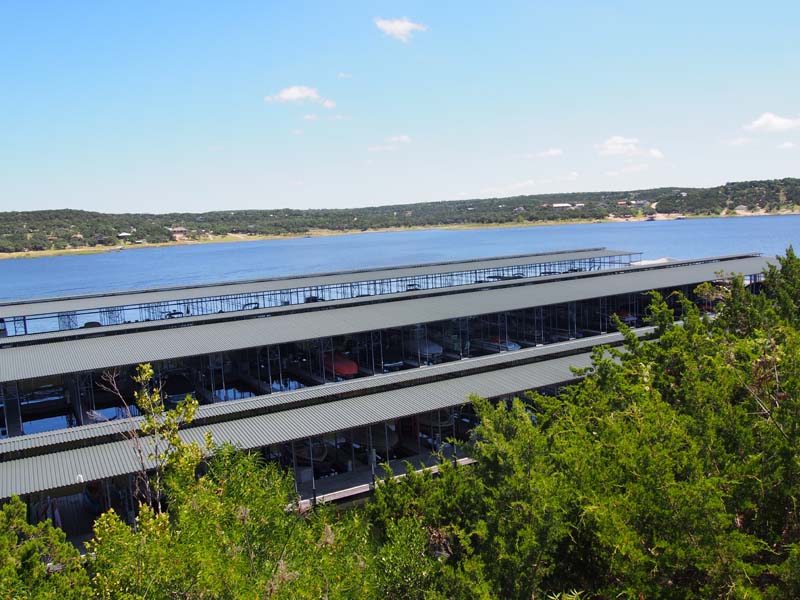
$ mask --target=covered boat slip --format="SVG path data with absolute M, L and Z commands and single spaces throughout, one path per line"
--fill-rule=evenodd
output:
M 539 271 L 536 276 L 487 279 L 443 288 L 415 289 L 408 284 L 395 293 L 371 297 L 353 297 L 234 312 L 4 338 L 0 340 L 0 400 L 6 439 L 0 439 L 0 499 L 21 494 L 35 515 L 60 507 L 71 540 L 89 532 L 93 516 L 111 506 L 132 523 L 137 503 L 135 478 L 154 464 L 146 458 L 151 440 L 141 437 L 143 454 L 130 439 L 140 420 L 123 413 L 100 392 L 97 381 L 109 371 L 128 382 L 124 397 L 132 396 L 131 374 L 138 363 L 151 362 L 169 403 L 191 392 L 201 402 L 194 423 L 179 430 L 182 440 L 202 442 L 208 431 L 215 441 L 255 452 L 293 473 L 299 497 L 307 503 L 320 497 L 337 500 L 367 491 L 385 461 L 396 466 L 407 460 L 416 468 L 431 464 L 431 452 L 438 450 L 455 460 L 464 457 L 457 451 L 477 421 L 469 400 L 472 394 L 500 400 L 534 389 L 549 393 L 580 378 L 571 369 L 591 366 L 591 349 L 599 345 L 620 345 L 623 335 L 614 331 L 619 320 L 633 327 L 641 326 L 651 290 L 681 291 L 691 299 L 695 285 L 741 273 L 755 282 L 768 262 L 758 255 L 745 254 L 647 265 L 618 265 L 596 270 L 564 269 L 556 276 Z M 636 335 L 647 336 L 653 328 L 639 327 Z M 503 260 L 531 261 L 529 256 Z
M 759 274 L 767 264 L 766 259 L 750 255 L 740 257 L 632 268 L 610 274 L 583 275 L 567 279 L 473 291 L 463 291 L 420 298 L 399 299 L 351 307 L 334 302 L 330 309 L 279 315 L 247 320 L 239 320 L 61 341 L 45 341 L 28 345 L 14 345 L 0 349 L 0 382 L 10 382 L 66 374 L 100 370 L 134 364 L 229 352 L 237 350 L 410 326 L 427 323 L 548 306 L 643 292 L 654 289 L 674 289 L 717 279 L 720 273 Z M 598 334 L 603 328 L 598 324 Z
M 194 426 L 181 430 L 180 435 L 184 441 L 201 443 L 209 430 L 217 443 L 229 442 L 243 449 L 269 448 L 264 453 L 269 457 L 277 458 L 276 448 L 286 460 L 285 444 L 318 438 L 329 435 L 335 446 L 340 436 L 349 440 L 348 449 L 363 451 L 365 446 L 351 440 L 375 438 L 366 444 L 368 453 L 380 446 L 379 429 L 369 427 L 390 422 L 399 437 L 404 424 L 396 421 L 428 413 L 436 414 L 426 422 L 432 436 L 425 433 L 426 425 L 417 420 L 416 439 L 430 440 L 440 430 L 443 438 L 451 436 L 455 422 L 451 420 L 444 425 L 438 411 L 463 406 L 472 394 L 495 399 L 529 390 L 573 382 L 578 378 L 570 369 L 591 366 L 591 353 L 577 354 L 440 381 L 292 408 L 259 415 Z M 120 440 L 19 458 L 11 458 L 3 451 L 0 466 L 0 498 L 60 490 L 67 493 L 80 490 L 88 482 L 130 475 L 140 470 L 139 457 L 131 440 Z M 315 459 L 311 456 L 308 475 L 314 478 Z M 144 459 L 148 468 L 154 467 L 150 459 Z M 356 435 L 361 428 L 366 428 L 366 435 Z
M 427 383 L 441 382 L 468 375 L 476 375 L 492 370 L 542 362 L 582 353 L 598 345 L 614 346 L 622 343 L 624 337 L 619 332 L 562 342 L 518 351 L 435 365 L 420 369 L 401 371 L 366 378 L 354 379 L 293 391 L 282 392 L 241 400 L 200 406 L 194 420 L 194 426 L 207 425 L 233 419 L 266 414 L 298 407 L 390 391 Z M 0 440 L 0 457 L 5 460 L 34 456 L 120 440 L 130 431 L 138 428 L 141 418 L 135 417 L 77 427 L 9 438 Z M 654 332 L 653 327 L 642 327 L 634 330 L 641 338 Z
M 89 327 L 111 326 L 134 322 L 147 322 L 291 305 L 459 286 L 480 282 L 530 278 L 565 273 L 592 271 L 631 264 L 639 253 L 594 248 L 541 254 L 519 255 L 487 259 L 438 263 L 401 267 L 250 281 L 47 299 L 0 304 L 0 319 L 4 319 L 6 335 L 16 336 Z
M 342 299 L 281 306 L 240 311 L 178 317 L 162 320 L 129 323 L 100 327 L 81 328 L 13 336 L 0 339 L 0 349 L 17 346 L 31 345 L 51 341 L 73 340 L 108 335 L 114 335 L 217 323 L 228 323 L 239 320 L 247 320 L 348 307 L 365 306 L 402 300 L 421 299 L 444 295 L 457 294 L 474 291 L 488 291 L 527 285 L 534 285 L 629 272 L 641 272 L 656 268 L 674 268 L 699 264 L 697 260 L 686 260 L 652 265 L 629 265 L 592 271 L 576 271 L 552 275 L 541 275 L 534 279 L 516 278 L 501 280 L 484 281 L 449 287 L 425 289 L 407 289 L 401 292 L 374 296 L 368 294 Z M 714 262 L 724 263 L 749 257 L 758 259 L 757 255 L 750 254 L 707 258 L 699 262 L 703 264 Z

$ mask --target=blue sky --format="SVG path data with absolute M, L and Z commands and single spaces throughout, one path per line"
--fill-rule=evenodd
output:
M 340 2 L 33 2 L 9 0 L 0 4 L 0 210 L 76 208 L 109 212 L 155 212 L 288 207 L 342 207 L 537 193 L 627 189 L 668 185 L 705 186 L 740 180 L 800 176 L 800 4 L 796 2 Z

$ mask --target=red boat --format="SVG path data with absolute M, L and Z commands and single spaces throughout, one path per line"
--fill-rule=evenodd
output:
M 325 352 L 323 359 L 325 370 L 339 377 L 348 378 L 357 375 L 358 371 L 358 364 L 345 355 L 337 352 L 335 353 Z

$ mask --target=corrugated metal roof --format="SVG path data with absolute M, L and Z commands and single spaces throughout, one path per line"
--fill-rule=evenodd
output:
M 655 267 L 644 270 L 484 291 L 480 291 L 346 308 L 338 308 L 266 318 L 134 333 L 0 349 L 0 381 L 11 381 L 214 353 L 281 343 L 368 331 L 566 302 L 698 283 L 716 278 L 719 271 L 753 274 L 761 272 L 767 264 L 766 258 L 752 258 L 674 267 Z
M 466 403 L 472 394 L 487 397 L 496 397 L 536 388 L 568 382 L 577 379 L 569 368 L 591 366 L 590 352 L 468 376 L 452 380 L 431 383 L 252 417 L 181 430 L 182 440 L 202 443 L 206 432 L 210 431 L 216 443 L 229 442 L 243 449 L 250 449 L 358 427 Z M 86 482 L 136 472 L 139 468 L 137 454 L 131 441 L 119 441 L 99 445 L 63 451 L 58 453 L 0 462 L 0 498 L 70 487 L 81 481 Z
M 158 329 L 176 328 L 182 326 L 246 320 L 268 316 L 275 316 L 353 306 L 361 306 L 410 299 L 420 299 L 440 295 L 462 294 L 471 291 L 480 291 L 564 281 L 572 279 L 590 278 L 624 272 L 634 272 L 683 266 L 692 266 L 699 262 L 716 263 L 725 263 L 759 256 L 754 254 L 743 254 L 674 261 L 645 265 L 623 266 L 588 272 L 566 273 L 542 276 L 532 279 L 483 282 L 451 287 L 426 289 L 374 296 L 325 301 L 320 303 L 293 305 L 232 312 L 189 316 L 156 321 L 130 323 L 112 326 L 105 326 L 100 329 L 74 329 L 9 337 L 2 340 L 2 346 L 28 345 L 45 341 L 87 338 L 130 332 L 152 331 Z
M 139 322 L 85 329 L 81 328 L 7 337 L 2 340 L 2 346 L 28 345 L 41 342 L 95 337 L 128 332 L 173 328 L 181 326 L 248 320 L 268 316 L 277 316 L 305 312 L 311 312 L 351 306 L 361 306 L 410 299 L 420 299 L 438 295 L 443 295 L 531 284 L 539 285 L 543 283 L 581 277 L 590 277 L 605 273 L 646 268 L 624 266 L 600 271 L 539 276 L 534 279 L 520 280 L 492 281 L 448 287 L 417 290 L 398 293 L 359 297 L 311 303 L 201 315 L 194 315 L 155 321 Z
M 416 265 L 286 277 L 238 282 L 164 288 L 32 300 L 19 302 L 0 303 L 0 317 L 23 316 L 100 308 L 232 294 L 241 294 L 290 288 L 353 282 L 376 279 L 407 277 L 476 269 L 488 269 L 536 263 L 573 260 L 585 258 L 641 254 L 637 252 L 610 250 L 603 248 L 593 248 L 555 252 L 518 255 L 473 260 L 431 263 Z
M 505 368 L 534 361 L 541 361 L 565 353 L 577 353 L 593 347 L 606 344 L 612 345 L 623 341 L 623 336 L 617 332 L 509 352 L 446 363 L 414 369 L 309 387 L 294 391 L 276 393 L 245 399 L 200 406 L 195 419 L 195 423 L 214 422 L 225 419 L 234 419 L 243 415 L 278 410 L 282 407 L 337 399 L 352 395 L 362 395 L 425 383 L 433 380 L 467 375 L 493 368 Z M 117 420 L 58 430 L 14 437 L 0 440 L 0 457 L 12 455 L 47 452 L 47 448 L 53 448 L 111 440 L 137 426 L 141 419 L 134 418 L 129 420 Z M 643 327 L 633 330 L 642 337 L 652 332 L 653 327 Z

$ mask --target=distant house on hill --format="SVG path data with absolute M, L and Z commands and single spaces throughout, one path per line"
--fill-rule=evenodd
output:
M 187 228 L 183 227 L 169 227 L 165 228 L 171 233 L 173 240 L 178 240 L 184 238 L 188 232 Z
M 125 232 L 121 232 L 117 234 L 117 238 L 122 239 L 126 239 L 131 237 L 132 235 L 131 233 Z
M 572 205 L 569 203 L 555 203 L 551 205 L 553 209 L 563 210 L 564 209 L 571 209 Z

